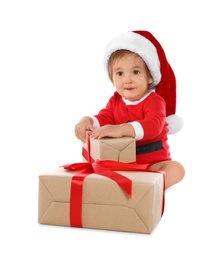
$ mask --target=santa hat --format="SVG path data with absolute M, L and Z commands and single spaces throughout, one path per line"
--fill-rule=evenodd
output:
M 129 31 L 118 36 L 111 41 L 107 46 L 105 51 L 104 60 L 104 64 L 107 71 L 108 67 L 108 62 L 110 57 L 112 53 L 118 50 L 125 49 L 136 53 L 143 59 L 147 66 L 153 78 L 153 82 L 150 87 L 165 100 L 166 104 L 166 113 L 168 126 L 169 130 L 168 134 L 173 134 L 181 130 L 183 123 L 182 119 L 177 115 L 175 114 L 176 110 L 176 81 L 174 73 L 166 58 L 165 52 L 160 44 L 154 36 L 150 32 L 146 31 Z

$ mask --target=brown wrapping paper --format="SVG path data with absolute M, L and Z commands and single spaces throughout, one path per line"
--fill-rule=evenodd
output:
M 163 188 L 164 182 L 162 173 L 116 171 L 132 180 L 132 189 L 133 195 L 131 199 L 126 195 L 116 182 L 106 177 L 101 176 L 97 174 L 91 174 L 86 177 L 84 181 L 83 193 L 82 218 L 83 228 L 89 228 L 109 230 L 123 231 L 143 233 L 152 233 L 161 218 L 163 203 Z M 45 224 L 66 226 L 70 226 L 70 195 L 71 179 L 75 172 L 68 172 L 61 168 L 56 169 L 39 176 L 39 197 L 38 220 L 39 224 Z
M 112 138 L 94 139 L 90 136 L 90 155 L 95 161 L 96 159 L 103 160 L 111 160 L 123 162 L 135 162 L 136 160 L 136 144 L 134 139 L 129 137 L 116 138 Z M 83 150 L 84 148 L 87 152 L 87 143 L 83 143 Z M 87 161 L 86 158 L 83 157 L 83 161 Z

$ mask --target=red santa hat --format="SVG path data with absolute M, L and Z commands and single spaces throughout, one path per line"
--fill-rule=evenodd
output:
M 136 53 L 143 59 L 147 66 L 153 78 L 153 82 L 150 87 L 165 100 L 166 104 L 166 113 L 168 126 L 169 130 L 169 134 L 173 134 L 181 130 L 183 123 L 182 119 L 177 115 L 175 114 L 176 110 L 176 81 L 174 73 L 170 65 L 167 60 L 165 53 L 162 47 L 155 37 L 151 33 L 147 31 L 129 31 L 118 36 L 111 41 L 107 46 L 105 51 L 104 60 L 104 64 L 107 71 L 108 67 L 108 62 L 111 54 L 117 50 L 124 49 L 129 50 Z

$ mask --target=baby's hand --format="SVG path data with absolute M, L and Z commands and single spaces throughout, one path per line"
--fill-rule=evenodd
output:
M 94 129 L 93 125 L 93 121 L 92 118 L 88 117 L 83 117 L 75 127 L 74 130 L 76 137 L 82 141 L 82 142 L 86 142 L 86 132 L 89 131 L 93 131 Z
M 100 138 L 106 137 L 119 138 L 125 136 L 134 137 L 135 135 L 135 134 L 134 130 L 132 126 L 128 124 L 122 124 L 120 125 L 106 125 L 93 130 L 92 137 L 93 138 L 98 139 L 102 139 Z

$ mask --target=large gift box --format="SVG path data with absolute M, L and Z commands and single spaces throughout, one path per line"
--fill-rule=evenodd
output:
M 114 138 L 93 139 L 90 132 L 88 132 L 87 135 L 87 140 L 82 146 L 82 151 L 83 161 L 95 161 L 96 159 L 105 160 L 111 160 L 123 162 L 135 162 L 136 160 L 136 146 L 135 139 L 130 137 Z
M 132 164 L 111 162 L 104 162 L 98 161 L 92 164 L 83 162 L 57 168 L 44 174 L 39 176 L 39 196 L 38 223 L 43 224 L 89 228 L 144 233 L 151 233 L 159 222 L 163 213 L 164 205 L 164 174 L 161 172 L 152 172 L 142 169 L 143 165 Z M 128 170 L 113 170 L 125 168 Z

